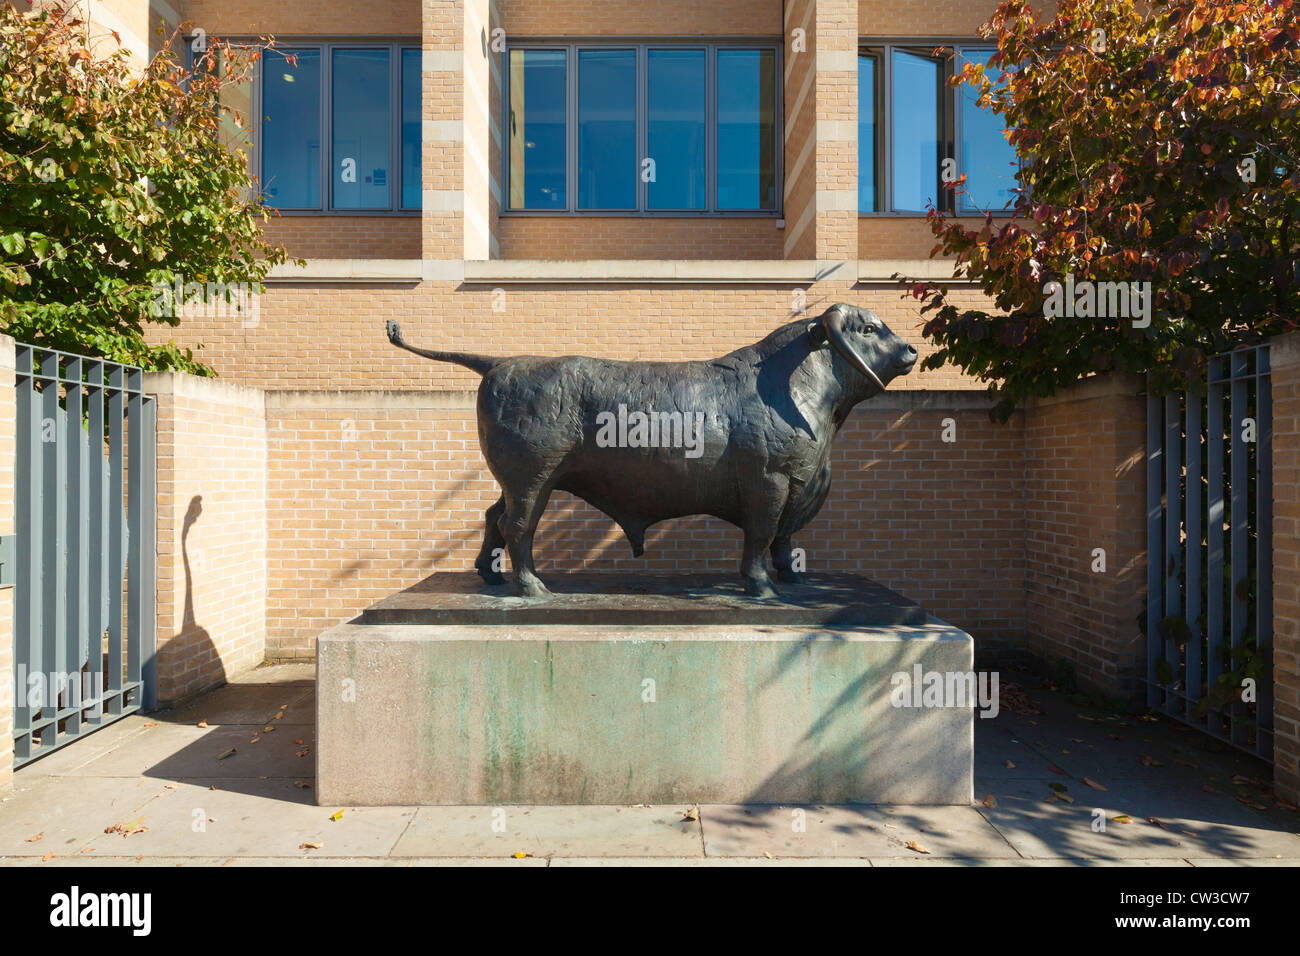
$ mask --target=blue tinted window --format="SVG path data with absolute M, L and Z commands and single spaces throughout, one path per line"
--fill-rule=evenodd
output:
M 509 71 L 509 206 L 515 209 L 565 209 L 567 205 L 566 176 L 566 53 L 561 50 L 529 50 L 510 50 Z
M 858 56 L 858 209 L 862 213 L 875 211 L 877 194 L 876 169 L 876 58 L 868 56 Z
M 771 50 L 718 50 L 717 57 L 717 204 L 719 209 L 745 210 L 775 209 L 777 200 L 775 166 L 775 52 Z
M 578 54 L 578 203 L 579 209 L 633 209 L 637 208 L 636 105 L 636 50 L 581 50 Z
M 940 161 L 939 112 L 938 99 L 942 62 L 932 57 L 895 50 L 893 54 L 892 97 L 893 132 L 892 153 L 892 208 L 901 211 L 924 212 L 929 202 L 939 202 L 938 179 Z
M 318 208 L 320 204 L 321 133 L 320 129 L 321 57 L 318 49 L 282 49 L 266 51 L 262 65 L 262 189 L 268 204 L 278 208 Z
M 959 196 L 962 210 L 1001 210 L 1014 198 L 1011 191 L 1016 185 L 1018 162 L 1015 151 L 1005 138 L 1003 120 L 989 108 L 980 108 L 977 104 L 978 92 L 965 83 L 959 87 L 961 99 L 960 103 L 962 172 L 966 174 L 965 195 Z M 971 62 L 985 65 L 987 77 L 997 89 L 999 69 L 987 71 L 987 62 L 993 50 L 963 50 L 963 57 Z
M 705 121 L 706 91 L 706 65 L 704 49 L 652 49 L 647 52 L 648 88 L 648 157 L 655 161 L 655 179 L 647 184 L 648 209 L 702 209 L 706 208 Z
M 421 90 L 422 55 L 420 50 L 407 49 L 401 52 L 401 169 L 402 179 L 401 206 L 405 209 L 419 209 L 422 205 L 422 177 L 421 144 L 422 139 Z
M 390 93 L 391 85 L 389 51 L 385 49 L 333 50 L 332 77 L 332 152 L 333 206 L 340 209 L 372 209 L 389 207 L 390 137 L 392 118 L 390 112 Z

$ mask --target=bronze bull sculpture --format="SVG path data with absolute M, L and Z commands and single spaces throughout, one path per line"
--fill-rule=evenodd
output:
M 872 312 L 837 303 L 818 318 L 785 324 L 760 341 L 713 360 L 681 362 L 628 362 L 577 356 L 503 358 L 416 348 L 404 342 L 397 322 L 386 323 L 390 342 L 423 357 L 462 365 L 483 375 L 476 400 L 481 450 L 503 494 L 487 511 L 484 541 L 474 566 L 487 583 L 504 583 L 492 560 L 503 547 L 510 554 L 516 592 L 527 597 L 550 593 L 535 572 L 532 553 L 533 535 L 553 489 L 580 497 L 619 523 L 637 557 L 644 552 L 644 533 L 655 522 L 705 513 L 737 525 L 745 535 L 740 569 L 749 596 L 776 598 L 763 555 L 769 548 L 780 581 L 797 583 L 803 576 L 792 567 L 792 537 L 820 511 L 830 488 L 830 449 L 834 436 L 856 404 L 881 393 L 893 378 L 912 371 L 918 352 L 886 327 Z

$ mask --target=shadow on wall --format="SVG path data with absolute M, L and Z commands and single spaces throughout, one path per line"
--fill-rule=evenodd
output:
M 189 547 L 189 534 L 202 513 L 202 496 L 196 494 L 191 500 L 184 519 L 181 538 L 181 552 L 185 582 L 183 618 L 179 630 L 168 638 L 158 649 L 158 674 L 167 676 L 160 679 L 159 694 L 160 706 L 167 706 L 183 698 L 226 682 L 227 674 L 209 631 L 197 622 L 194 601 L 194 584 Z

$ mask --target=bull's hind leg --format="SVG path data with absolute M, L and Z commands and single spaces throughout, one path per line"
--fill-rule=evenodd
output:
M 500 521 L 506 510 L 505 498 L 501 497 L 485 511 L 485 531 L 482 547 L 475 561 L 475 568 L 486 583 L 492 585 L 499 585 L 505 583 L 505 578 L 497 567 L 498 554 L 503 554 L 506 542 L 499 525 Z
M 793 567 L 792 543 L 790 535 L 776 537 L 771 544 L 770 551 L 773 563 L 777 570 L 777 577 L 780 582 L 797 584 L 804 582 L 804 574 Z
M 500 524 L 509 552 L 514 575 L 515 590 L 520 596 L 537 597 L 549 595 L 549 591 L 535 572 L 532 554 L 533 539 L 537 525 L 549 499 L 551 487 L 547 485 L 537 490 L 516 496 L 507 491 L 504 496 L 505 508 Z

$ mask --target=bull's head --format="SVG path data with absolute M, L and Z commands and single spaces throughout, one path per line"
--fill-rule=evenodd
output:
M 817 320 L 808 326 L 808 333 L 816 346 L 828 345 L 838 359 L 863 380 L 868 392 L 873 385 L 882 391 L 891 380 L 912 370 L 918 358 L 916 349 L 891 331 L 873 312 L 847 304 L 837 303 L 831 307 Z

